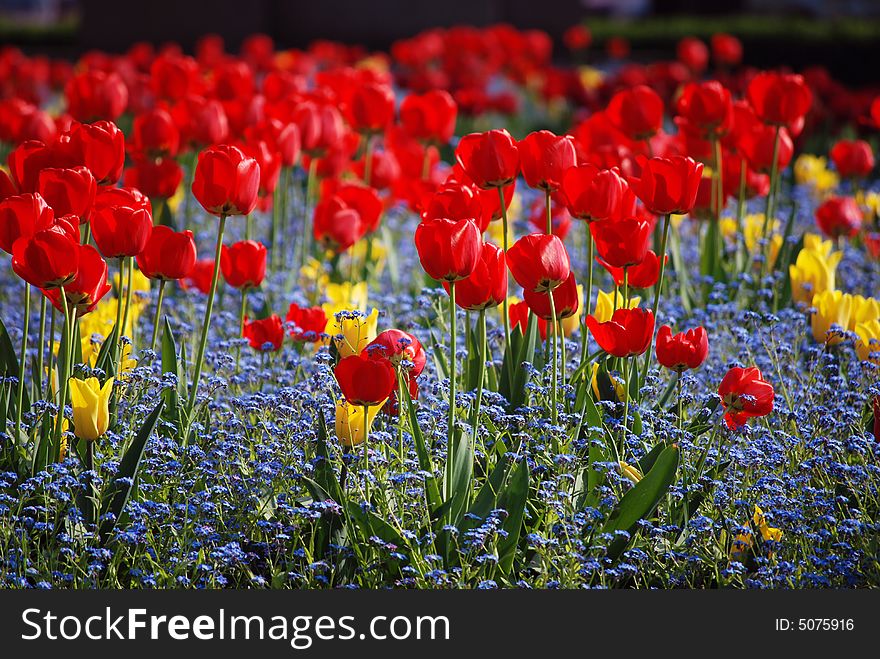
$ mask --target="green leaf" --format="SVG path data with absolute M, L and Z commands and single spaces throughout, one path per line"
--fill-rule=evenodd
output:
M 106 543 L 115 527 L 118 523 L 131 491 L 135 484 L 146 444 L 155 427 L 162 412 L 164 401 L 160 401 L 147 417 L 123 456 L 121 460 L 113 483 L 109 485 L 104 495 L 104 500 L 101 511 L 102 517 L 108 513 L 113 513 L 113 519 L 104 521 L 100 527 L 100 536 L 102 544 Z M 120 479 L 130 479 L 129 483 Z
M 404 388 L 406 392 L 407 416 L 416 451 L 420 469 L 430 475 L 425 478 L 425 493 L 431 515 L 435 515 L 442 504 L 442 498 L 437 480 L 435 476 L 434 465 L 423 434 L 419 426 L 414 403 L 408 389 Z
M 651 470 L 622 497 L 616 509 L 604 527 L 604 532 L 626 531 L 632 536 L 636 529 L 639 521 L 651 515 L 674 481 L 679 462 L 679 450 L 677 446 L 669 446 L 661 452 Z M 608 555 L 613 561 L 621 554 L 628 544 L 628 540 L 619 536 L 611 544 L 608 550 Z
M 451 483 L 447 483 L 446 493 L 450 493 L 449 497 L 451 501 L 450 513 L 451 519 L 459 519 L 467 507 L 472 488 L 473 474 L 473 450 L 469 440 L 469 434 L 456 427 L 454 437 L 456 443 L 451 474 Z
M 499 507 L 507 511 L 508 515 L 502 526 L 503 530 L 507 532 L 507 536 L 498 542 L 498 552 L 499 566 L 504 575 L 509 575 L 512 569 L 522 529 L 524 513 L 529 493 L 529 469 L 527 460 L 523 459 L 513 474 L 499 501 Z
M 167 315 L 164 320 L 164 326 L 161 347 L 161 364 L 163 373 L 171 373 L 180 378 L 181 371 L 177 356 L 177 346 Z M 179 381 L 178 388 L 167 388 L 161 393 L 165 404 L 165 418 L 173 422 L 179 421 L 180 402 Z M 185 373 L 183 377 L 185 382 Z

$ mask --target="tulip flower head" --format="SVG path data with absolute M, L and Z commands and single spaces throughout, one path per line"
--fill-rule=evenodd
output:
M 394 367 L 400 367 L 404 362 L 408 362 L 408 375 L 412 378 L 418 377 L 423 371 L 427 362 L 425 351 L 417 338 L 409 333 L 395 329 L 390 329 L 382 332 L 368 344 L 365 350 L 371 358 L 388 360 Z
M 641 159 L 642 172 L 639 178 L 631 178 L 629 182 L 632 189 L 650 212 L 656 215 L 675 214 L 686 214 L 693 208 L 702 175 L 703 165 L 688 157 L 673 156 L 669 158 L 655 157 L 647 160 Z
M 609 102 L 606 112 L 607 117 L 613 125 L 631 139 L 636 140 L 645 140 L 657 134 L 662 126 L 664 110 L 663 101 L 656 91 L 645 85 L 637 85 L 631 88 L 619 91 L 613 95 Z
M 347 356 L 339 362 L 334 370 L 337 381 L 347 402 L 360 407 L 381 405 L 390 396 L 396 385 L 396 376 L 394 368 L 388 360 L 382 359 L 373 359 L 365 353 Z
M 479 256 L 475 269 L 468 277 L 456 283 L 456 304 L 463 309 L 471 311 L 479 311 L 502 304 L 507 295 L 508 283 L 508 274 L 504 250 L 489 242 L 483 244 Z M 449 283 L 444 281 L 444 287 L 449 293 Z
M 263 244 L 252 240 L 238 241 L 230 246 L 222 246 L 220 267 L 226 282 L 234 288 L 239 289 L 255 288 L 261 285 L 266 274 L 267 249 Z
M 417 228 L 414 239 L 422 266 L 429 276 L 441 281 L 452 282 L 467 278 L 475 269 L 480 256 L 482 237 L 473 219 L 464 219 L 457 221 L 442 218 L 422 221 Z
M 774 390 L 771 384 L 764 379 L 759 369 L 755 367 L 746 368 L 734 367 L 729 370 L 720 383 L 718 393 L 725 411 L 724 420 L 731 429 L 736 429 L 746 424 L 749 418 L 765 416 L 773 411 Z
M 651 227 L 647 221 L 632 217 L 620 220 L 609 220 L 590 223 L 590 231 L 599 253 L 603 260 L 613 267 L 622 268 L 641 264 L 647 256 L 648 246 L 651 239 Z
M 247 339 L 250 346 L 255 350 L 263 352 L 276 352 L 282 347 L 284 336 L 284 329 L 282 321 L 278 316 L 274 314 L 266 318 L 250 320 L 245 318 L 243 329 L 243 337 Z
M 570 271 L 570 262 L 566 247 L 556 235 L 535 233 L 522 237 L 507 251 L 508 266 L 514 278 L 523 289 L 533 292 L 545 292 L 556 288 L 568 278 Z
M 77 438 L 88 441 L 95 441 L 105 434 L 109 426 L 109 403 L 115 378 L 109 378 L 102 386 L 97 378 L 92 377 L 84 380 L 70 377 L 70 391 L 73 414 L 74 434 Z
M 256 207 L 260 178 L 260 170 L 256 160 L 245 156 L 241 150 L 232 146 L 221 145 L 207 148 L 199 154 L 192 186 L 193 195 L 208 212 L 215 215 L 247 215 Z
M 478 133 L 472 133 L 461 138 L 455 152 L 456 160 L 475 184 L 482 188 L 503 187 L 514 181 L 520 170 L 520 157 L 516 141 L 505 129 Z
M 654 325 L 654 317 L 651 311 L 638 308 L 630 309 L 623 308 L 614 312 L 610 320 L 606 322 L 600 322 L 592 315 L 588 315 L 586 321 L 587 326 L 600 348 L 609 354 L 620 358 L 624 358 L 642 354 L 647 350 L 653 335 Z
M 658 362 L 665 367 L 680 373 L 686 370 L 698 368 L 705 360 L 708 354 L 708 335 L 704 328 L 700 327 L 673 335 L 670 326 L 664 325 L 658 330 L 656 342 L 656 354 Z
M 530 187 L 552 192 L 558 189 L 562 184 L 563 177 L 566 171 L 577 164 L 573 136 L 558 136 L 546 130 L 531 133 L 517 144 L 523 176 Z
M 153 228 L 144 249 L 137 256 L 137 263 L 141 272 L 150 279 L 165 280 L 179 280 L 190 274 L 197 261 L 197 253 L 195 241 L 192 232 L 188 230 L 177 232 L 167 226 L 161 225 Z

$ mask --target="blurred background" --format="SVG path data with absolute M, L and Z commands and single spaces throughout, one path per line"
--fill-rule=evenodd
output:
M 841 80 L 855 84 L 876 80 L 876 68 L 865 63 L 880 61 L 880 0 L 561 0 L 445 0 L 441 2 L 374 0 L 152 0 L 148 2 L 121 2 L 117 0 L 0 0 L 0 41 L 29 51 L 74 58 L 91 48 L 121 53 L 140 40 L 158 45 L 172 40 L 190 51 L 201 34 L 221 34 L 229 49 L 235 49 L 247 35 L 259 32 L 272 36 L 278 48 L 304 47 L 318 39 L 335 40 L 386 51 L 394 41 L 431 27 L 509 23 L 521 29 L 534 28 L 546 31 L 556 42 L 556 52 L 563 53 L 561 41 L 564 29 L 583 21 L 592 31 L 594 57 L 599 59 L 609 37 L 622 36 L 629 40 L 636 59 L 672 53 L 678 40 L 686 36 L 706 37 L 718 31 L 738 35 L 745 45 L 746 64 L 764 66 L 784 64 L 797 68 L 822 63 Z

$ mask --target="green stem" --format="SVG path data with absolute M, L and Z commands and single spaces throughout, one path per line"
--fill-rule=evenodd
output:
M 128 257 L 127 272 L 127 280 L 125 302 L 119 339 L 118 347 L 117 374 L 121 373 L 122 369 L 122 334 L 124 329 L 128 323 L 131 303 L 133 283 L 134 257 Z
M 582 314 L 581 331 L 581 350 L 580 365 L 583 365 L 587 357 L 588 343 L 588 332 L 586 324 L 586 317 L 590 312 L 591 308 L 593 275 L 594 247 L 594 242 L 587 223 L 587 279 L 584 298 L 584 306 Z
M 116 316 L 115 320 L 116 336 L 116 345 L 112 347 L 114 348 L 114 361 L 118 364 L 120 360 L 121 348 L 121 344 L 123 333 L 123 323 L 122 319 L 123 305 L 123 285 L 125 274 L 125 257 L 118 257 L 118 266 L 119 274 L 117 282 L 116 299 Z
M 503 232 L 502 238 L 504 254 L 506 259 L 508 247 L 508 218 L 506 202 L 504 195 L 503 187 L 497 187 L 499 195 L 502 214 Z M 502 304 L 503 306 L 503 323 L 505 335 L 505 348 L 509 348 L 510 344 L 510 325 L 508 296 L 505 294 Z M 505 276 L 509 276 L 506 268 L 505 270 Z
M 551 197 L 551 193 L 549 189 L 545 191 L 546 226 L 546 234 L 550 235 L 553 233 L 552 228 L 552 220 Z
M 557 403 L 558 397 L 558 373 L 558 322 L 554 297 L 552 289 L 548 293 L 551 310 L 551 319 L 547 327 L 552 327 L 553 333 L 553 348 L 552 363 L 551 386 L 551 422 L 555 427 L 558 417 Z M 556 442 L 554 434 L 554 447 Z
M 656 327 L 661 292 L 663 287 L 666 261 L 666 253 L 671 215 L 667 214 L 664 218 L 664 223 L 660 251 L 659 257 L 660 261 L 660 266 L 658 281 L 656 286 L 652 310 Z M 641 381 L 644 382 L 647 376 L 651 360 L 654 336 L 654 332 L 652 332 L 645 358 Z
M 52 448 L 53 454 L 53 461 L 57 460 L 60 453 L 61 437 L 66 403 L 68 391 L 68 382 L 70 375 L 70 345 L 73 339 L 72 325 L 70 317 L 70 312 L 63 285 L 60 289 L 60 298 L 62 303 L 65 326 L 65 331 L 67 338 L 66 350 L 64 352 L 64 368 L 62 372 L 59 368 L 59 398 L 54 437 Z M 59 351 L 59 357 L 61 357 L 61 351 Z
M 163 301 L 166 282 L 166 279 L 161 279 L 159 285 L 159 289 L 156 306 L 153 327 L 150 350 L 155 353 L 157 342 L 161 315 L 161 309 Z
M 37 356 L 37 365 L 36 372 L 38 381 L 32 384 L 38 395 L 41 386 L 43 367 L 44 369 L 44 355 L 46 335 L 47 298 L 43 294 L 41 298 L 38 345 L 39 345 Z
M 452 496 L 451 488 L 455 451 L 454 431 L 455 423 L 456 393 L 456 357 L 457 335 L 455 285 L 455 281 L 450 281 L 449 286 L 449 310 L 450 332 L 450 364 L 448 421 L 446 483 L 447 488 L 446 497 Z
M 13 442 L 18 444 L 23 412 L 23 400 L 25 377 L 27 366 L 27 355 L 30 313 L 30 307 L 31 287 L 29 283 L 25 282 L 24 295 L 24 313 L 20 353 L 20 359 L 17 388 L 16 394 L 17 398 L 15 421 L 15 431 Z
M 475 404 L 473 418 L 473 445 L 476 450 L 484 382 L 486 375 L 486 364 L 488 355 L 486 317 L 486 313 L 485 309 L 480 309 L 478 320 L 479 348 L 481 361 L 479 367 L 479 372 Z
M 768 230 L 771 225 L 771 218 L 775 211 L 775 195 L 779 175 L 778 168 L 778 158 L 780 146 L 780 133 L 781 127 L 777 125 L 775 133 L 773 152 L 773 159 L 771 164 L 770 185 L 768 192 L 765 209 L 765 215 L 762 230 L 762 239 L 764 254 L 764 259 L 761 266 L 761 270 L 762 278 L 766 271 L 767 259 L 769 252 L 766 247 L 767 243 Z
M 682 429 L 683 420 L 682 397 L 682 379 L 683 371 L 679 370 L 677 377 L 677 385 L 678 407 L 678 429 L 680 433 Z
M 365 502 L 369 503 L 370 497 L 369 446 L 368 447 L 369 441 L 370 426 L 369 419 L 369 406 L 364 404 L 363 409 L 364 439 L 363 443 L 364 447 L 363 461 L 364 471 Z
M 365 137 L 366 142 L 365 146 L 364 167 L 364 184 L 371 187 L 372 162 L 373 148 L 373 142 L 372 135 L 367 134 Z
M 192 421 L 192 413 L 196 403 L 199 383 L 204 357 L 214 301 L 219 277 L 220 261 L 226 219 L 226 215 L 220 215 L 215 252 L 215 260 L 211 286 L 206 306 L 200 341 L 194 365 L 193 382 L 187 409 L 187 415 L 190 424 Z M 185 436 L 184 441 L 188 440 Z

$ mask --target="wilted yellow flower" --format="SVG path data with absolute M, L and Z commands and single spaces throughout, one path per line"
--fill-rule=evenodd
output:
M 618 399 L 619 400 L 623 400 L 625 396 L 624 382 L 609 372 L 608 376 L 613 386 Z M 602 399 L 598 384 L 598 380 L 599 364 L 594 362 L 592 370 L 592 376 L 591 383 L 593 392 L 597 401 Z
M 861 322 L 856 325 L 854 330 L 859 338 L 856 342 L 855 348 L 859 358 L 863 361 L 871 361 L 880 366 L 880 320 L 875 319 L 865 322 Z
M 607 322 L 611 320 L 615 306 L 615 294 L 617 303 L 615 308 L 620 309 L 625 307 L 625 298 L 619 291 L 611 293 L 606 293 L 600 290 L 598 293 L 595 310 L 593 316 L 600 322 Z M 630 298 L 629 308 L 632 309 L 637 307 L 641 300 L 638 296 Z
M 767 522 L 763 512 L 761 508 L 756 505 L 755 504 L 753 516 L 753 522 L 758 528 L 764 541 L 773 541 L 777 542 L 781 541 L 782 535 L 782 530 L 777 528 L 770 527 Z
M 861 323 L 866 323 L 876 319 L 880 319 L 880 301 L 871 297 L 864 297 L 860 295 L 852 295 L 852 308 L 847 329 L 854 331 L 857 325 Z
M 792 301 L 809 304 L 815 295 L 834 289 L 835 285 L 835 273 L 837 265 L 842 257 L 842 252 L 836 252 L 825 258 L 820 251 L 804 248 L 799 252 L 795 264 L 789 265 L 789 272 L 791 283 Z
M 621 474 L 627 478 L 635 484 L 642 480 L 643 475 L 638 468 L 623 461 L 619 461 L 618 463 Z
M 71 390 L 71 399 L 73 411 L 74 433 L 80 439 L 94 441 L 103 435 L 109 427 L 109 401 L 113 386 L 114 378 L 109 378 L 102 387 L 97 378 L 92 377 L 85 380 L 74 378 L 69 379 Z
M 365 434 L 364 413 L 363 407 L 349 404 L 345 399 L 337 400 L 335 424 L 336 434 L 342 444 L 349 447 L 357 445 L 363 442 Z M 368 420 L 371 428 L 376 416 L 384 405 L 384 401 L 380 404 L 368 407 Z
M 815 295 L 812 302 L 814 309 L 811 320 L 811 326 L 814 339 L 819 343 L 826 343 L 830 345 L 836 345 L 843 341 L 843 337 L 837 333 L 827 334 L 833 325 L 845 330 L 848 326 L 852 308 L 852 296 L 837 290 L 829 290 Z
M 327 334 L 332 337 L 342 358 L 360 353 L 377 335 L 378 309 L 374 309 L 368 314 L 361 312 L 355 313 L 351 310 L 341 309 L 332 313 L 328 313 L 328 322 L 326 330 Z

